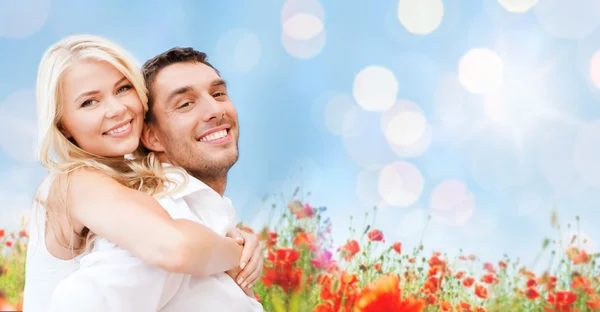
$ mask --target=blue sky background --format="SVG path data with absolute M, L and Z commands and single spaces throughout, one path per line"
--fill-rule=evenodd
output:
M 409 248 L 418 243 L 427 215 L 433 215 L 425 235 L 425 248 L 455 253 L 460 249 L 496 261 L 505 253 L 531 262 L 545 237 L 557 237 L 550 227 L 550 211 L 555 206 L 564 224 L 581 215 L 581 233 L 590 240 L 585 245 L 592 253 L 597 251 L 600 192 L 600 60 L 592 57 L 600 48 L 600 8 L 595 0 L 541 0 L 525 13 L 509 12 L 511 1 L 480 0 L 466 1 L 422 0 L 420 13 L 407 6 L 412 22 L 398 19 L 399 1 L 231 1 L 171 1 L 168 5 L 142 1 L 84 1 L 48 0 L 0 1 L 0 226 L 14 228 L 29 210 L 31 198 L 45 171 L 35 162 L 35 82 L 38 63 L 46 48 L 68 34 L 89 33 L 106 36 L 130 50 L 140 63 L 172 46 L 191 46 L 206 53 L 230 85 L 230 94 L 238 109 L 241 127 L 240 160 L 231 172 L 227 192 L 236 205 L 240 219 L 257 227 L 265 222 L 272 201 L 261 201 L 269 193 L 289 197 L 297 185 L 303 186 L 314 206 L 328 206 L 327 215 L 333 219 L 335 240 L 338 245 L 348 238 L 349 215 L 361 226 L 363 214 L 374 205 L 380 206 L 375 226 L 383 230 L 387 241 L 400 240 Z M 371 65 L 393 74 L 397 92 L 390 91 L 388 78 L 367 77 L 371 98 L 392 94 L 397 101 L 391 108 L 367 111 L 354 96 L 357 75 Z M 393 148 L 380 125 L 403 111 L 414 112 L 393 130 L 393 136 L 407 144 Z M 472 49 L 486 49 L 498 58 L 485 54 L 470 74 L 458 65 Z M 443 2 L 441 23 L 425 34 L 413 33 L 431 24 Z M 300 12 L 306 18 L 286 29 L 283 25 Z M 468 87 L 490 89 L 485 92 L 474 92 Z

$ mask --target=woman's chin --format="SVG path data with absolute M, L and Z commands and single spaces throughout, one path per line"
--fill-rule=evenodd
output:
M 135 152 L 139 145 L 139 141 L 136 141 L 136 142 L 124 145 L 125 146 L 119 146 L 107 147 L 103 149 L 97 151 L 96 153 L 91 153 L 102 157 L 118 158 L 117 157 L 121 158 L 125 156 L 125 155 L 132 154 Z

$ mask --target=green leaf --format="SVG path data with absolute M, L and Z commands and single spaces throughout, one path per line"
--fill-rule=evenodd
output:
M 292 296 L 289 303 L 289 312 L 298 312 L 300 311 L 301 297 L 299 293 L 297 293 Z
M 286 312 L 285 304 L 283 300 L 280 296 L 276 295 L 275 295 L 271 297 L 271 302 L 273 306 L 275 312 Z

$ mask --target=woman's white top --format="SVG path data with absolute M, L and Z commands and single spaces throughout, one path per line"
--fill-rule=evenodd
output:
M 25 283 L 23 307 L 23 312 L 47 312 L 53 292 L 57 286 L 62 281 L 73 272 L 79 269 L 79 263 L 80 255 L 70 260 L 64 260 L 54 257 L 48 250 L 45 243 L 46 227 L 46 208 L 41 205 L 33 203 L 33 210 L 28 227 L 29 235 L 29 241 L 27 249 Z M 43 200 L 47 197 L 50 186 L 51 179 L 47 178 L 42 182 L 40 196 Z

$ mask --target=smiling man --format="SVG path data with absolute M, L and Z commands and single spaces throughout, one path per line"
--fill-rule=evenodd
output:
M 218 193 L 224 194 L 228 172 L 238 159 L 238 123 L 237 112 L 227 93 L 226 84 L 214 67 L 206 61 L 206 55 L 191 49 L 174 48 L 147 62 L 144 66 L 144 73 L 150 95 L 149 108 L 143 140 L 146 147 L 155 152 L 161 160 L 186 169 L 190 175 L 205 183 Z
M 223 234 L 226 230 L 226 226 L 232 224 L 235 214 L 231 201 L 223 196 L 226 187 L 228 170 L 238 161 L 238 139 L 239 133 L 237 112 L 228 95 L 225 81 L 221 78 L 219 73 L 206 59 L 206 55 L 191 48 L 173 48 L 148 61 L 143 67 L 144 75 L 149 94 L 149 109 L 142 138 L 145 147 L 154 152 L 162 162 L 180 167 L 188 171 L 188 185 L 184 193 L 192 200 L 186 200 L 187 204 L 198 208 L 193 210 L 199 221 Z M 252 255 L 248 267 L 256 268 L 254 272 L 229 272 L 201 278 L 188 275 L 175 275 L 164 285 L 176 285 L 180 288 L 167 287 L 162 296 L 166 303 L 159 311 L 190 311 L 200 306 L 209 311 L 263 311 L 262 306 L 254 299 L 249 282 L 253 283 L 258 280 L 262 271 L 262 253 Z M 246 281 L 231 279 L 242 275 L 247 276 Z

